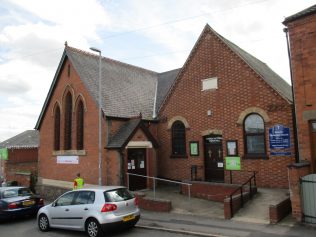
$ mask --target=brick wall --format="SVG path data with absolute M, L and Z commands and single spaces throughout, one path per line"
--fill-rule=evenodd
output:
M 211 32 L 206 31 L 200 38 L 180 74 L 172 92 L 161 109 L 159 116 L 166 119 L 158 125 L 159 153 L 159 175 L 170 179 L 187 180 L 191 178 L 191 165 L 198 165 L 197 178 L 204 181 L 204 157 L 203 138 L 208 130 L 221 132 L 223 139 L 223 146 L 224 158 L 226 155 L 226 140 L 237 140 L 239 154 L 241 158 L 241 166 L 243 171 L 257 171 L 257 186 L 266 187 L 288 187 L 287 174 L 287 165 L 294 161 L 294 152 L 291 105 L 258 76 L 254 71 Z M 249 108 L 260 109 L 266 113 L 271 120 L 265 123 L 266 150 L 267 148 L 268 159 L 244 159 L 243 125 L 237 122 L 241 114 Z M 281 124 L 291 129 L 291 149 L 292 156 L 270 156 L 268 137 L 268 129 L 276 124 Z M 186 130 L 186 144 L 187 158 L 171 158 L 171 131 L 168 127 L 168 121 L 177 116 L 183 116 L 188 122 L 189 126 Z M 202 91 L 202 79 L 218 77 L 218 89 Z M 189 141 L 199 141 L 199 156 L 190 157 L 189 152 Z M 212 116 L 207 115 L 208 110 L 212 110 Z M 227 176 L 224 181 L 228 182 Z
M 275 224 L 278 223 L 278 222 L 289 214 L 291 213 L 291 202 L 290 198 L 288 198 L 275 205 L 270 205 L 269 208 L 269 214 L 270 222 L 271 224 Z
M 294 21 L 287 24 L 289 34 L 291 57 L 291 61 L 293 81 L 295 101 L 297 125 L 298 132 L 299 158 L 303 164 L 294 164 L 289 167 L 289 178 L 292 210 L 292 214 L 298 221 L 302 221 L 302 212 L 299 177 L 307 175 L 311 172 L 316 173 L 316 157 L 312 157 L 311 151 L 311 147 L 315 147 L 315 144 L 311 144 L 309 121 L 316 120 L 316 95 L 315 91 L 316 85 L 316 56 L 315 52 L 316 48 L 316 14 L 314 13 Z M 311 164 L 311 165 L 305 163 L 307 162 Z
M 8 152 L 9 159 L 5 163 L 5 168 L 6 180 L 9 181 L 17 181 L 19 185 L 25 186 L 29 187 L 31 183 L 31 174 L 36 175 L 37 175 L 38 169 L 38 162 L 37 164 L 38 156 L 38 150 L 37 148 L 34 148 L 30 149 L 9 149 Z
M 311 146 L 309 126 L 309 120 L 316 120 L 316 95 L 315 91 L 316 87 L 316 56 L 315 52 L 316 48 L 316 13 L 295 21 L 288 24 L 289 35 L 291 51 L 291 59 L 296 108 L 297 119 L 298 135 L 300 159 L 303 160 L 307 160 L 312 162 L 312 168 L 316 173 L 316 162 L 311 159 Z
M 220 202 L 223 202 L 225 198 L 231 194 L 238 186 L 239 185 L 227 184 L 216 183 L 204 182 L 189 182 L 193 185 L 191 186 L 190 187 L 190 193 L 192 197 L 195 197 L 208 200 Z M 187 185 L 183 185 L 182 184 L 181 189 L 182 194 L 188 195 L 188 187 Z
M 302 211 L 301 192 L 300 177 L 307 176 L 310 172 L 310 165 L 307 163 L 299 163 L 297 164 L 293 164 L 288 167 L 289 173 L 290 196 L 292 209 L 292 216 L 296 218 L 298 221 L 302 221 Z
M 68 59 L 66 59 L 54 89 L 48 102 L 47 109 L 43 117 L 40 128 L 39 164 L 39 176 L 43 178 L 57 180 L 71 181 L 76 177 L 76 173 L 80 172 L 86 183 L 93 184 L 98 184 L 98 125 L 97 127 L 98 109 L 97 104 L 92 98 L 86 88 Z M 71 91 L 73 98 L 73 112 L 75 110 L 75 106 L 80 95 L 84 100 L 84 105 L 85 109 L 84 118 L 84 154 L 79 156 L 79 164 L 57 164 L 57 154 L 53 154 L 54 136 L 54 107 L 58 104 L 60 105 L 61 115 L 61 148 L 63 151 L 64 137 L 64 97 L 67 91 Z M 67 154 L 77 155 L 75 139 L 76 137 L 75 130 L 75 112 L 74 112 L 72 118 L 73 129 L 72 130 L 72 146 L 74 150 Z M 102 148 L 102 171 L 103 169 L 102 178 L 103 184 L 107 184 L 106 173 L 105 150 Z M 102 147 L 105 147 L 106 141 L 106 123 L 103 118 L 102 123 Z M 70 77 L 67 72 L 68 65 L 70 65 Z

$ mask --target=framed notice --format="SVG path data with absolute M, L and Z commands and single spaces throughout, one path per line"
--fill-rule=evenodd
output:
M 197 141 L 191 141 L 190 144 L 190 156 L 199 156 L 199 142 Z
M 226 165 L 226 170 L 241 170 L 240 157 L 225 157 Z
M 238 155 L 238 151 L 237 140 L 229 140 L 226 142 L 227 152 L 227 156 L 236 156 Z

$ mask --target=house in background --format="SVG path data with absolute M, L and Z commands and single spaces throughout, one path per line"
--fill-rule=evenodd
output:
M 293 214 L 299 221 L 303 219 L 316 223 L 316 210 L 315 205 L 316 193 L 312 194 L 307 190 L 316 190 L 316 4 L 304 10 L 286 18 L 283 24 L 287 27 L 286 30 L 289 40 L 288 44 L 290 47 L 290 60 L 292 71 L 292 80 L 295 102 L 297 127 L 299 154 L 297 162 L 293 164 L 289 167 L 289 176 Z M 308 182 L 312 186 L 306 189 L 307 193 L 303 192 Z M 312 207 L 307 206 L 310 204 L 308 200 L 313 200 Z
M 240 183 L 257 171 L 257 186 L 262 187 L 288 188 L 287 166 L 294 162 L 292 111 L 292 96 L 290 86 L 265 64 L 220 35 L 207 24 L 182 68 L 160 73 L 102 57 L 102 89 L 101 94 L 102 122 L 102 163 L 98 159 L 98 104 L 99 56 L 66 45 L 65 49 L 35 128 L 40 132 L 39 161 L 39 186 L 44 194 L 53 188 L 71 188 L 76 173 L 80 172 L 86 183 L 98 185 L 100 164 L 102 172 L 101 180 L 103 185 L 129 185 L 132 190 L 144 189 L 152 184 L 144 178 L 131 176 L 128 181 L 127 173 L 149 176 L 157 176 L 174 180 L 194 180 L 225 183 L 230 183 L 230 172 L 226 171 L 226 159 L 237 157 L 240 161 L 240 171 L 233 172 L 233 183 Z
M 33 185 L 34 180 L 31 180 L 37 175 L 38 161 L 39 132 L 35 130 L 27 130 L 22 133 L 15 136 L 0 143 L 0 149 L 4 150 L 7 154 L 6 160 L 1 160 L 2 176 L 8 181 L 17 181 L 18 184 L 29 187 L 29 186 Z

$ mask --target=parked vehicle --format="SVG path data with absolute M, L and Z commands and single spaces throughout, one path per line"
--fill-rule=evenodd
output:
M 106 230 L 125 227 L 133 227 L 138 221 L 140 217 L 140 212 L 137 199 L 126 187 L 120 186 L 106 186 L 108 187 L 87 188 L 70 191 L 62 195 L 52 203 L 40 209 L 37 216 L 38 226 L 41 231 L 47 231 L 51 228 L 57 228 L 86 231 L 89 237 L 94 237 L 100 236 Z
M 44 206 L 44 201 L 40 196 L 33 194 L 29 188 L 23 187 L 0 187 L 0 219 L 6 219 L 23 216 L 31 215 L 35 216 L 40 208 Z

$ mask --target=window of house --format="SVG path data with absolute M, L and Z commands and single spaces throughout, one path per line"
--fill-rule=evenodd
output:
M 72 141 L 72 96 L 70 92 L 68 92 L 66 96 L 65 105 L 65 121 L 64 140 L 64 149 L 67 150 L 71 150 L 72 146 L 71 147 Z
M 60 109 L 58 105 L 55 110 L 54 121 L 54 150 L 60 150 Z
M 210 78 L 202 80 L 202 91 L 207 90 L 214 89 L 218 89 L 218 81 L 217 77 L 213 77 L 215 78 Z
M 172 126 L 172 155 L 176 157 L 186 156 L 186 143 L 185 128 L 184 124 L 180 121 L 175 121 Z
M 245 155 L 252 155 L 257 156 L 266 154 L 265 141 L 265 132 L 264 121 L 262 117 L 258 114 L 251 114 L 246 117 L 246 118 L 244 122 L 244 133 L 245 151 Z
M 81 100 L 78 104 L 76 118 L 77 116 L 77 150 L 83 150 L 84 148 L 84 107 L 82 102 Z

